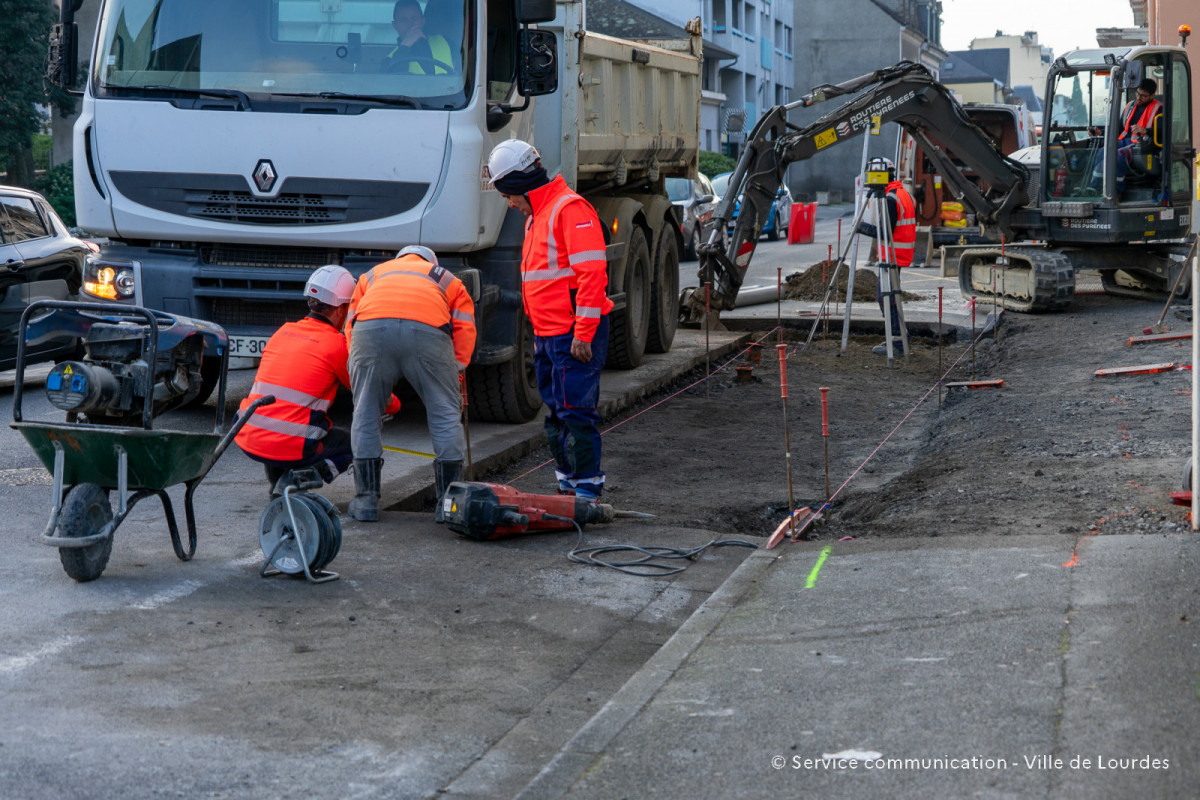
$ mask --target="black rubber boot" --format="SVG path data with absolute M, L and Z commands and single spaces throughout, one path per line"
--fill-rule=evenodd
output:
M 269 486 L 269 493 L 272 498 L 276 497 L 282 494 L 282 488 L 276 491 L 277 485 L 282 477 L 290 471 L 286 468 L 273 466 L 268 464 L 264 464 L 264 468 Z
M 435 474 L 436 503 L 435 522 L 444 524 L 444 512 L 443 501 L 446 491 L 450 484 L 459 481 L 462 475 L 463 461 L 435 460 L 433 465 Z
M 356 490 L 356 495 L 349 504 L 348 512 L 351 517 L 360 521 L 377 521 L 380 492 L 380 482 L 383 459 L 354 459 L 353 468 Z

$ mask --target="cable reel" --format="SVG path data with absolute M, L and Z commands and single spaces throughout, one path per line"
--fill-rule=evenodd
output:
M 336 508 L 328 499 L 316 494 L 310 494 L 289 484 L 279 496 L 272 499 L 260 516 L 259 531 L 260 545 L 267 560 L 260 571 L 260 576 L 267 577 L 279 574 L 304 575 L 309 582 L 320 583 L 338 579 L 338 573 L 326 571 L 325 567 L 334 559 L 340 550 L 342 539 L 340 516 Z

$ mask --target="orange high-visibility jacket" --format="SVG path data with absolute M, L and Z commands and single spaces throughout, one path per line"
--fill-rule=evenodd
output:
M 1156 99 L 1148 102 L 1140 116 L 1135 121 L 1134 114 L 1136 107 L 1136 100 L 1129 103 L 1122 113 L 1125 120 L 1124 128 L 1121 137 L 1131 139 L 1130 128 L 1135 124 L 1145 129 L 1152 137 L 1154 118 L 1162 112 L 1162 103 Z
M 904 267 L 911 266 L 914 257 L 917 222 L 915 204 L 911 196 L 903 186 L 902 181 L 891 181 L 887 187 L 887 192 L 895 196 L 898 211 L 896 223 L 892 233 L 892 250 L 887 250 L 880 246 L 880 257 L 882 261 Z
M 605 239 L 599 218 L 591 204 L 570 189 L 559 174 L 548 184 L 527 193 L 534 212 L 526 224 L 522 263 L 522 291 L 526 312 L 537 336 L 556 336 L 573 331 L 574 338 L 591 343 L 602 315 L 609 313 L 615 304 L 605 295 L 608 281 Z
M 235 442 L 246 452 L 262 458 L 285 462 L 300 460 L 318 452 L 318 444 L 333 426 L 326 414 L 336 395 L 338 384 L 349 387 L 347 342 L 341 332 L 325 319 L 311 315 L 297 322 L 286 323 L 268 341 L 248 397 L 242 401 L 240 408 L 243 412 L 254 400 L 265 395 L 275 395 L 276 402 L 259 408 L 236 436 Z M 393 396 L 387 410 L 392 415 L 400 410 L 400 401 Z
M 446 269 L 431 264 L 414 253 L 375 266 L 359 278 L 350 303 L 350 316 L 345 330 L 349 342 L 354 322 L 371 319 L 405 319 L 421 322 L 442 330 L 452 337 L 456 358 L 461 370 L 469 365 L 475 346 L 476 332 L 473 302 L 468 291 L 461 281 Z

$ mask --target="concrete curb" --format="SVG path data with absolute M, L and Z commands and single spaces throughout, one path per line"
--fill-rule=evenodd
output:
M 563 796 L 612 741 L 637 715 L 720 623 L 729 611 L 735 608 L 772 565 L 784 555 L 760 548 L 744 560 L 722 584 L 671 637 L 559 751 L 554 757 L 516 796 L 515 800 L 547 800 Z

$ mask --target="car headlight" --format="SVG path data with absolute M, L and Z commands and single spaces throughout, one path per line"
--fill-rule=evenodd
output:
M 92 256 L 84 262 L 83 289 L 85 293 L 97 298 L 113 301 L 132 301 L 136 292 L 135 262 L 118 260 Z

